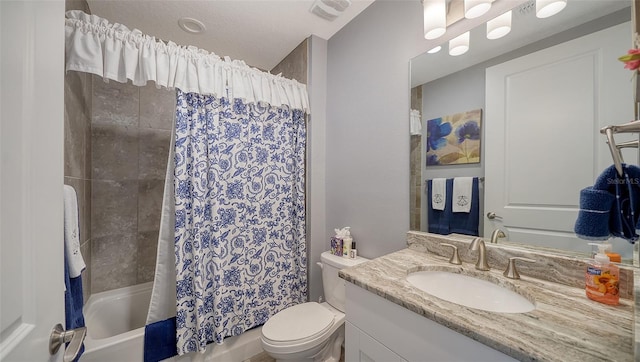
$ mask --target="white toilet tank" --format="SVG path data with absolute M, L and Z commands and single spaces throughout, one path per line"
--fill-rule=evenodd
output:
M 346 258 L 334 255 L 328 251 L 321 253 L 322 280 L 323 280 L 324 295 L 327 302 L 332 306 L 342 312 L 345 312 L 345 301 L 346 281 L 338 276 L 338 270 L 354 266 L 370 260 L 359 256 L 355 259 Z

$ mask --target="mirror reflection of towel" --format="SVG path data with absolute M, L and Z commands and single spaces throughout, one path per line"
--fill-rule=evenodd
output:
M 471 198 L 469 203 L 470 207 L 470 211 L 468 213 L 462 212 L 452 212 L 449 227 L 451 233 L 455 233 L 475 236 L 479 236 L 479 222 L 480 218 L 479 207 L 479 179 L 476 177 L 472 177 L 472 187 Z
M 451 197 L 449 192 L 449 197 L 443 196 L 442 210 L 436 209 L 433 205 L 434 183 L 435 179 L 427 181 L 428 203 L 427 211 L 428 225 L 428 232 L 444 235 L 450 234 L 449 226 L 451 215 Z M 445 183 L 444 189 L 451 188 L 451 180 L 442 179 Z
M 439 211 L 445 210 L 447 195 L 446 178 L 436 178 L 432 180 L 432 185 L 430 197 L 431 197 L 431 207 L 435 210 L 441 210 Z
M 472 200 L 472 191 L 473 177 L 457 177 L 453 181 L 452 213 L 458 213 L 460 212 L 467 213 L 471 212 Z
M 479 179 L 475 176 L 472 180 L 472 189 L 470 203 L 470 212 L 466 213 L 462 212 L 452 213 L 453 189 L 453 179 L 446 179 L 445 187 L 447 191 L 445 201 L 445 210 L 437 210 L 432 207 L 433 180 L 427 180 L 428 204 L 427 210 L 428 224 L 428 232 L 444 235 L 455 233 L 476 236 L 478 236 L 479 226 Z

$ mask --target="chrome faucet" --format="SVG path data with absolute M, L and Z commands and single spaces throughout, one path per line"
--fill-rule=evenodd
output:
M 506 237 L 505 233 L 501 230 L 499 229 L 495 229 L 492 233 L 490 241 L 492 243 L 496 243 L 498 242 L 498 238 L 502 238 Z
M 478 238 L 473 239 L 468 248 L 473 251 L 479 251 L 478 259 L 475 268 L 482 271 L 486 271 L 491 270 L 489 266 L 486 259 L 486 251 L 485 244 L 483 239 L 478 237 Z

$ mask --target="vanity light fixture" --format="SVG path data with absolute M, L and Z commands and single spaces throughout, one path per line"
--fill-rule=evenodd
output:
M 442 48 L 442 46 L 437 46 L 427 51 L 427 53 L 432 54 L 438 53 Z
M 500 38 L 506 35 L 511 31 L 512 16 L 512 12 L 511 10 L 493 19 L 488 21 L 486 25 L 486 34 L 487 38 L 492 40 Z
M 464 0 L 464 10 L 465 18 L 470 19 L 476 18 L 485 14 L 491 7 L 492 0 Z
M 470 32 L 468 31 L 449 41 L 449 54 L 452 56 L 457 56 L 461 55 L 465 53 L 469 50 L 469 46 Z
M 435 39 L 446 33 L 446 0 L 423 0 L 424 18 L 424 38 L 430 40 Z
M 546 18 L 554 15 L 560 12 L 567 4 L 567 0 L 536 0 L 536 16 L 539 18 Z

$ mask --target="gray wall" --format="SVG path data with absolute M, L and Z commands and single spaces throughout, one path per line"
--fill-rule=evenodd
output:
M 350 226 L 360 255 L 371 258 L 404 248 L 406 244 L 406 233 L 409 229 L 409 110 L 410 106 L 409 59 L 425 51 L 423 35 L 422 8 L 420 1 L 391 1 L 377 0 L 328 41 L 326 153 L 326 210 L 325 248 L 329 248 L 329 238 L 337 227 Z
M 478 109 L 484 109 L 485 99 L 485 66 L 476 66 L 433 81 L 422 86 L 423 96 L 423 124 L 428 120 L 471 110 Z M 482 126 L 481 149 L 480 164 L 434 166 L 426 167 L 426 163 L 422 162 L 422 180 L 437 178 L 472 177 L 484 176 L 484 126 Z M 428 231 L 427 208 L 427 197 L 422 197 L 421 202 L 421 231 Z M 484 192 L 482 181 L 480 185 L 480 215 L 484 215 Z M 481 219 L 479 223 L 479 234 L 483 236 L 483 224 Z M 426 127 L 423 127 L 423 140 L 426 135 Z
M 94 76 L 92 99 L 92 148 L 91 152 L 92 198 L 91 202 L 92 266 L 92 293 L 129 286 L 153 280 L 164 183 L 175 103 L 175 92 L 156 88 L 154 83 L 141 87 L 111 81 L 107 83 L 100 77 Z
M 308 199 L 310 208 L 308 209 L 310 238 L 308 242 L 309 250 L 309 299 L 316 302 L 322 294 L 323 290 L 321 275 L 322 271 L 317 264 L 320 260 L 320 254 L 328 249 L 329 244 L 326 232 L 327 228 L 327 222 L 326 191 L 327 187 L 326 168 L 326 151 L 328 146 L 326 142 L 327 102 L 327 40 L 312 35 L 310 39 L 309 68 L 309 78 L 308 89 L 311 109 L 313 113 L 308 124 L 308 133 L 307 137 L 309 153 L 307 157 L 308 173 Z

